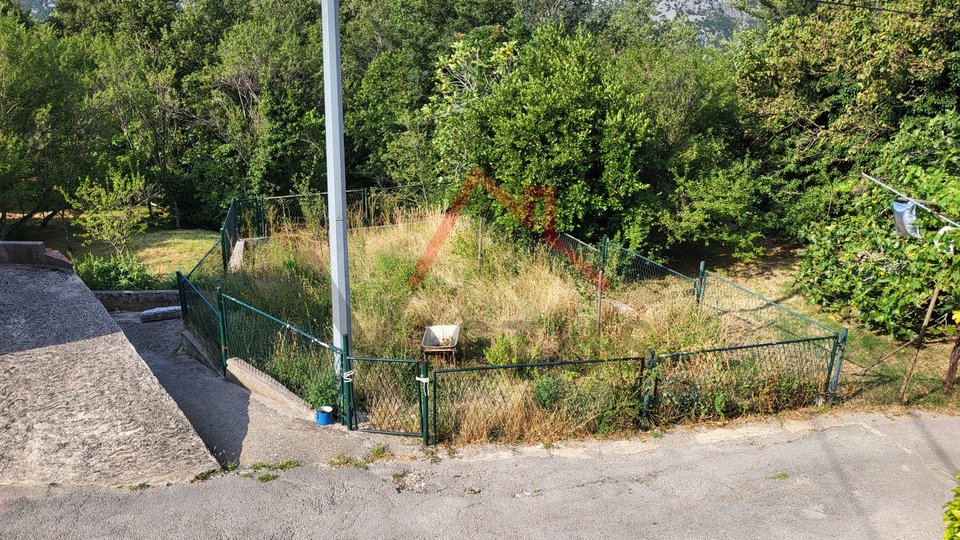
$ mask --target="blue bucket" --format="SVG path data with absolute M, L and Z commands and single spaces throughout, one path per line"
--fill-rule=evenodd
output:
M 324 406 L 317 409 L 315 417 L 317 426 L 323 426 L 332 424 L 334 420 L 333 417 L 333 408 L 329 406 Z

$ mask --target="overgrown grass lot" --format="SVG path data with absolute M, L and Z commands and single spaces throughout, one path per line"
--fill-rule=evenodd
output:
M 777 357 L 746 351 L 671 357 L 658 361 L 655 378 L 647 376 L 650 351 L 669 353 L 740 345 L 769 338 L 741 320 L 722 316 L 693 302 L 693 283 L 670 276 L 633 282 L 612 276 L 599 331 L 596 320 L 596 289 L 594 284 L 548 246 L 513 242 L 467 218 L 460 220 L 419 283 L 410 279 L 440 220 L 440 216 L 413 216 L 394 225 L 351 230 L 349 235 L 354 356 L 419 360 L 424 326 L 439 324 L 461 325 L 458 361 L 431 359 L 431 370 L 491 366 L 503 368 L 438 373 L 434 432 L 461 443 L 490 440 L 528 441 L 618 432 L 648 425 L 772 412 L 813 404 L 824 384 L 828 350 L 794 360 L 785 349 Z M 247 248 L 242 269 L 227 274 L 222 286 L 230 295 L 329 341 L 329 258 L 326 237 L 302 229 L 275 233 L 269 240 Z M 231 352 L 248 358 L 316 406 L 335 400 L 330 354 L 264 318 L 228 309 Z M 355 382 L 360 422 L 391 431 L 417 431 L 420 399 L 411 364 L 357 364 Z M 655 380 L 660 382 L 645 394 L 644 383 Z M 576 360 L 604 360 L 590 364 L 565 364 Z M 212 276 L 219 261 L 208 259 Z M 203 267 L 196 279 L 203 281 Z
M 466 218 L 461 219 L 420 283 L 411 284 L 411 275 L 440 219 L 435 217 L 389 226 L 351 230 L 349 241 L 352 317 L 354 334 L 353 355 L 392 358 L 419 358 L 424 326 L 439 324 L 460 324 L 459 365 L 497 365 L 595 358 L 644 357 L 651 351 L 689 350 L 737 340 L 737 327 L 690 308 L 674 290 L 636 311 L 625 313 L 605 308 L 602 332 L 596 332 L 595 287 L 548 247 L 541 244 L 520 245 L 483 230 Z M 243 269 L 228 275 L 225 290 L 274 315 L 325 337 L 329 332 L 329 256 L 326 238 L 306 232 L 279 234 L 247 252 Z

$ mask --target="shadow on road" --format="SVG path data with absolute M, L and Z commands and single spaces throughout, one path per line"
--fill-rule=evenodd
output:
M 926 423 L 924 418 L 915 415 L 911 415 L 912 424 L 915 426 L 921 435 L 927 442 L 941 463 L 947 470 L 950 475 L 953 476 L 960 472 L 960 468 L 948 454 L 938 438 L 929 428 Z M 949 436 L 954 442 L 956 434 L 953 431 L 948 431 Z
M 833 447 L 833 443 L 828 439 L 831 434 L 827 431 L 814 432 L 814 437 L 820 445 L 829 464 L 829 471 L 825 471 L 823 481 L 828 482 L 831 477 L 839 484 L 839 490 L 824 486 L 824 491 L 839 494 L 844 494 L 844 502 L 839 503 L 852 505 L 855 511 L 851 513 L 858 519 L 865 538 L 879 538 L 884 537 L 871 521 L 870 513 L 860 500 L 860 493 L 840 461 L 840 457 Z
M 115 318 L 127 337 L 143 358 L 160 383 L 175 401 L 214 456 L 222 465 L 239 463 L 241 453 L 249 428 L 250 393 L 245 389 L 224 380 L 222 376 L 185 354 L 179 353 L 179 321 L 170 321 L 142 323 L 132 315 L 116 315 Z

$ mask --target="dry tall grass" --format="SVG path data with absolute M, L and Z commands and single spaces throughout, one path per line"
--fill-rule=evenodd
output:
M 661 354 L 751 343 L 754 329 L 736 317 L 718 317 L 715 311 L 697 307 L 690 282 L 670 276 L 615 284 L 604 304 L 602 330 L 596 330 L 595 288 L 546 246 L 517 244 L 462 216 L 421 281 L 411 284 L 410 277 L 441 221 L 440 214 L 396 210 L 391 225 L 351 229 L 349 234 L 354 356 L 419 359 L 421 334 L 428 324 L 460 324 L 460 365 L 505 365 L 596 358 L 633 358 L 626 361 L 586 367 L 548 367 L 444 374 L 438 382 L 438 431 L 460 442 L 496 440 L 531 441 L 632 429 L 640 423 L 644 363 L 651 349 Z M 751 411 L 765 412 L 806 403 L 821 382 L 816 373 L 777 368 L 759 354 L 695 355 L 663 365 L 655 404 L 666 421 L 727 416 Z M 254 247 L 242 270 L 228 278 L 240 298 L 329 340 L 329 254 L 324 230 L 275 227 L 271 241 Z M 376 429 L 417 432 L 419 408 L 417 389 L 412 377 L 398 378 L 370 365 L 366 380 L 360 368 L 355 380 L 361 423 Z M 431 368 L 450 367 L 434 363 Z

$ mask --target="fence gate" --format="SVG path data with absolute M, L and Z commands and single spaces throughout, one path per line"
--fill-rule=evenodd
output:
M 361 431 L 406 436 L 422 436 L 426 423 L 422 420 L 426 407 L 424 390 L 426 386 L 422 381 L 421 374 L 423 363 L 417 360 L 405 359 L 386 359 L 350 357 L 352 373 L 352 407 L 353 427 Z

